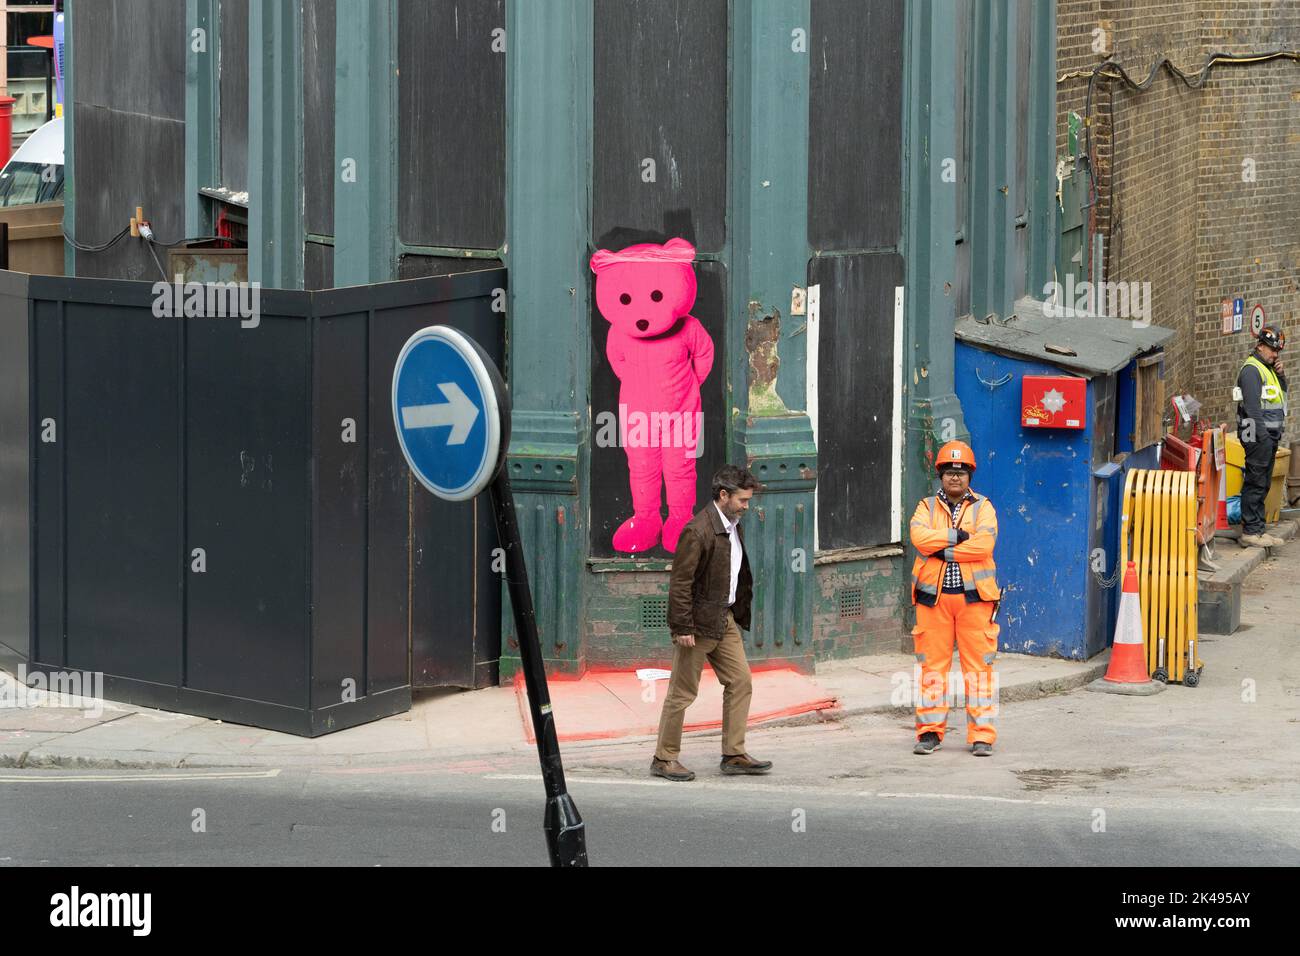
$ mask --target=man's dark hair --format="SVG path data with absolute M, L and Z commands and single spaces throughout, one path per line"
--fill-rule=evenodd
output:
M 730 496 L 743 489 L 758 491 L 760 484 L 756 477 L 746 468 L 726 463 L 714 475 L 712 479 L 712 500 L 717 501 L 722 490 L 726 490 Z

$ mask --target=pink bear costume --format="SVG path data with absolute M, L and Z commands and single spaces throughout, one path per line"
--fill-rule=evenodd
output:
M 589 262 L 596 277 L 596 303 L 601 314 L 610 324 L 606 353 L 620 384 L 620 424 L 627 422 L 626 435 L 621 435 L 628 461 L 634 515 L 622 523 L 613 536 L 613 549 L 626 553 L 646 552 L 661 540 L 666 551 L 673 552 L 683 529 L 693 515 L 696 495 L 696 462 L 702 416 L 700 385 L 712 370 L 714 342 L 698 320 L 688 313 L 695 301 L 697 284 L 693 268 L 694 246 L 676 237 L 663 244 L 637 244 L 616 252 L 598 250 Z M 669 512 L 666 524 L 661 517 L 660 480 L 665 486 Z

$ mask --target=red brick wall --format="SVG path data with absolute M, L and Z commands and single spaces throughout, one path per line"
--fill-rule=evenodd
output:
M 1198 210 L 1196 377 L 1197 395 L 1220 417 L 1231 417 L 1230 392 L 1241 362 L 1252 346 L 1249 332 L 1221 335 L 1220 301 L 1235 294 L 1245 297 L 1247 316 L 1253 303 L 1262 303 L 1270 323 L 1279 324 L 1300 344 L 1300 185 L 1300 63 L 1289 59 L 1248 65 L 1216 66 L 1204 91 L 1201 127 Z M 1238 54 L 1283 48 L 1300 50 L 1300 5 L 1293 0 L 1218 0 L 1201 20 L 1203 48 Z M 1243 161 L 1254 162 L 1255 182 L 1243 182 Z
M 1221 335 L 1220 299 L 1236 295 L 1264 305 L 1270 320 L 1295 326 L 1300 265 L 1300 65 L 1294 61 L 1215 67 L 1203 88 L 1191 89 L 1162 69 L 1146 92 L 1133 92 L 1118 82 L 1098 81 L 1092 111 L 1099 187 L 1097 227 L 1105 238 L 1107 279 L 1151 283 L 1152 322 L 1176 330 L 1166 365 L 1166 394 L 1192 391 L 1217 419 L 1231 416 L 1230 393 L 1237 369 L 1250 346 L 1248 333 Z M 1105 30 L 1106 49 L 1139 83 L 1162 54 L 1188 73 L 1199 70 L 1211 51 L 1237 53 L 1300 48 L 1300 5 L 1290 0 L 1058 0 L 1058 76 L 1100 63 L 1106 56 L 1093 51 L 1094 28 Z M 1083 114 L 1086 77 L 1058 83 L 1058 155 L 1066 153 L 1066 118 L 1071 109 Z M 1257 181 L 1242 182 L 1243 159 L 1253 159 Z

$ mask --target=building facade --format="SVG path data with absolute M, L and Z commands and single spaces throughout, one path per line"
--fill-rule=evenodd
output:
M 708 476 L 724 461 L 748 464 L 765 486 L 745 522 L 757 587 L 750 657 L 810 669 L 816 660 L 910 647 L 905 516 L 931 485 L 933 450 L 967 433 L 954 382 L 954 321 L 963 314 L 1005 316 L 1052 280 L 1056 253 L 1056 3 L 1022 0 L 377 0 L 71 0 L 67 218 L 82 246 L 102 242 L 141 205 L 160 238 L 246 237 L 248 278 L 269 287 L 319 289 L 506 266 L 502 313 L 513 414 L 509 461 L 547 666 L 557 672 L 661 662 L 671 656 L 665 618 L 670 553 L 619 554 L 611 534 L 630 513 L 626 451 L 601 432 L 620 405 L 589 260 L 596 251 L 679 238 L 695 247 L 696 315 L 716 348 L 701 388 L 703 445 L 696 466 L 698 508 L 709 499 Z M 68 274 L 155 279 L 158 272 L 147 250 L 124 243 L 101 253 L 68 249 Z M 502 678 L 518 664 L 509 611 L 502 622 Z M 126 51 L 151 65 L 147 78 L 119 68 Z

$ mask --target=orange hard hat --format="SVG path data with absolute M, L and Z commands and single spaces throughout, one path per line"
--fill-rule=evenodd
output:
M 936 471 L 941 472 L 949 465 L 973 472 L 976 468 L 975 457 L 973 452 L 969 445 L 961 441 L 955 440 L 947 443 L 940 448 L 935 461 Z

